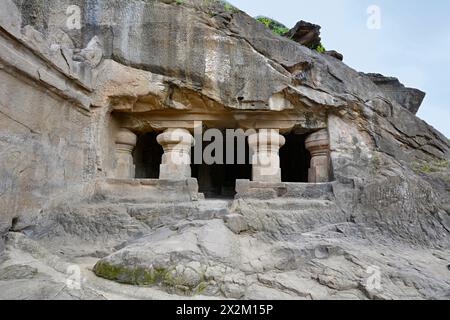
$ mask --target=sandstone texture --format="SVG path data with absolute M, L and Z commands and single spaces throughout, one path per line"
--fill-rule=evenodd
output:
M 386 96 L 395 101 L 406 108 L 411 112 L 415 114 L 417 113 L 424 99 L 426 94 L 418 89 L 410 88 L 405 87 L 397 78 L 392 77 L 388 77 L 378 74 L 366 74 L 383 92 Z
M 278 299 L 450 299 L 450 140 L 415 115 L 425 95 L 421 91 L 404 87 L 397 79 L 355 71 L 340 60 L 338 54 L 320 53 L 286 37 L 276 34 L 240 10 L 218 1 L 188 0 L 83 1 L 79 0 L 1 0 L 0 34 L 0 299 L 177 299 L 181 298 Z M 330 181 L 318 183 L 253 183 L 238 180 L 235 199 L 203 199 L 195 179 L 166 180 L 118 179 L 118 147 L 133 147 L 133 136 L 117 135 L 122 127 L 136 134 L 161 131 L 174 125 L 190 130 L 188 123 L 191 115 L 203 114 L 207 126 L 235 126 L 260 128 L 261 124 L 284 131 L 305 132 L 328 130 Z M 66 20 L 78 11 L 68 10 L 71 5 L 80 9 L 80 28 L 70 28 Z
M 321 39 L 320 34 L 321 26 L 317 25 L 303 21 L 300 21 L 285 35 L 289 38 L 303 45 L 311 48 L 315 48 L 321 44 Z

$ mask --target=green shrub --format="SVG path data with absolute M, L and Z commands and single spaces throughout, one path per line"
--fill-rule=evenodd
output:
M 413 170 L 417 173 L 428 173 L 439 172 L 445 169 L 449 166 L 449 161 L 447 160 L 433 160 L 435 161 L 428 162 L 414 163 L 413 166 Z
M 229 2 L 225 1 L 224 0 L 223 5 L 225 10 L 230 11 L 237 11 L 237 8 L 230 4 Z
M 254 19 L 263 24 L 273 32 L 277 34 L 282 36 L 286 35 L 289 30 L 286 26 L 279 22 L 273 19 L 263 16 L 259 16 Z M 326 51 L 325 47 L 321 43 L 315 47 L 310 47 L 310 49 L 314 50 L 320 53 L 322 53 Z
M 254 18 L 259 22 L 263 24 L 273 32 L 279 35 L 283 35 L 285 34 L 290 30 L 286 26 L 277 21 L 267 17 L 261 16 Z
M 322 53 L 326 51 L 325 47 L 322 44 L 321 42 L 320 44 L 313 48 L 310 48 L 320 53 Z

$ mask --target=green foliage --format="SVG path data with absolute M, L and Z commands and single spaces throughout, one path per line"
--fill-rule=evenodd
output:
M 236 13 L 240 11 L 239 9 L 228 2 L 229 1 L 223 0 L 201 0 L 200 5 L 201 10 L 213 17 L 222 12 L 222 9 L 219 7 L 222 6 L 224 10 L 229 12 L 232 13 Z
M 267 27 L 269 27 L 272 20 L 269 18 L 261 16 L 257 17 L 256 20 L 260 22 L 266 26 Z
M 322 53 L 326 51 L 325 47 L 324 47 L 321 42 L 320 44 L 313 48 L 312 49 L 320 53 Z
M 263 16 L 259 16 L 254 19 L 263 24 L 273 32 L 279 35 L 285 36 L 288 32 L 290 30 L 286 26 L 279 22 L 270 18 Z M 310 47 L 310 49 L 314 50 L 320 53 L 322 53 L 326 51 L 325 47 L 321 43 L 315 47 Z M 292 40 L 292 35 L 291 38 Z
M 182 5 L 184 2 L 184 0 L 176 0 L 176 5 Z
M 261 16 L 259 16 L 255 19 L 259 22 L 263 24 L 273 32 L 279 35 L 283 35 L 287 33 L 290 30 L 286 26 L 282 24 L 277 21 L 267 17 Z
M 277 28 L 272 29 L 273 32 L 280 35 L 283 35 L 289 31 L 289 29 L 285 27 L 281 27 L 279 28 L 275 27 Z
M 417 173 L 432 173 L 441 171 L 445 169 L 449 166 L 449 161 L 447 160 L 434 160 L 436 161 L 428 162 L 414 163 L 413 166 L 413 170 Z
M 225 10 L 228 11 L 235 12 L 239 10 L 228 2 L 227 1 L 223 1 L 223 5 Z
M 375 175 L 379 173 L 382 167 L 382 160 L 379 154 L 377 153 L 373 155 L 370 162 L 370 171 L 372 175 Z

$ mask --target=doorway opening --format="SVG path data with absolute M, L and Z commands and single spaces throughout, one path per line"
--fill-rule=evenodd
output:
M 135 179 L 158 179 L 160 171 L 160 165 L 162 160 L 163 152 L 163 148 L 158 144 L 157 139 L 157 133 L 150 132 L 143 134 L 138 137 L 137 144 L 133 153 L 134 162 L 135 166 Z
M 223 158 L 221 164 L 215 164 L 209 165 L 204 163 L 200 164 L 192 164 L 192 177 L 197 179 L 199 186 L 199 192 L 203 193 L 206 198 L 223 198 L 227 199 L 234 198 L 236 191 L 236 180 L 241 179 L 252 180 L 252 168 L 250 161 L 248 142 L 246 138 L 245 145 L 245 163 L 239 164 L 237 151 L 238 149 L 238 141 L 234 140 L 234 150 L 227 150 L 225 140 L 223 144 Z M 233 164 L 227 164 L 227 154 L 233 152 L 234 159 Z M 208 145 L 208 143 L 203 142 L 203 151 Z M 214 152 L 212 155 L 215 156 Z
M 280 157 L 282 177 L 282 182 L 304 183 L 308 183 L 308 173 L 311 161 L 311 157 L 309 152 L 305 146 L 305 142 L 308 135 L 306 134 L 297 134 L 292 133 L 285 135 L 286 143 L 280 150 Z

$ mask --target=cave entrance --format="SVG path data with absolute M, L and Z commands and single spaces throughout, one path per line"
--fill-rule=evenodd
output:
M 283 182 L 304 183 L 308 183 L 308 173 L 311 161 L 311 157 L 309 152 L 304 145 L 308 134 L 299 134 L 291 133 L 285 135 L 286 143 L 280 150 L 280 159 L 282 180 Z
M 158 133 L 150 132 L 138 136 L 137 143 L 133 153 L 134 162 L 135 166 L 135 179 L 159 179 L 160 165 L 162 160 L 163 152 L 163 148 L 158 144 L 157 139 Z
M 192 164 L 192 177 L 197 179 L 199 186 L 199 192 L 203 193 L 206 198 L 217 198 L 232 199 L 236 194 L 236 180 L 241 179 L 252 180 L 252 167 L 250 163 L 249 150 L 247 139 L 245 140 L 245 163 L 239 163 L 236 150 L 238 150 L 238 141 L 234 139 L 234 150 L 227 150 L 226 141 L 223 142 L 223 158 L 220 164 L 215 164 L 209 165 L 203 162 L 202 164 Z M 227 154 L 231 153 L 232 151 L 234 159 L 233 164 L 227 163 Z M 210 144 L 206 142 L 203 142 L 203 151 Z
M 237 156 L 238 140 L 234 141 L 234 150 L 227 150 L 227 144 L 225 140 L 223 143 L 223 158 L 220 163 L 209 165 L 203 162 L 202 164 L 192 164 L 192 177 L 197 179 L 199 186 L 199 192 L 204 193 L 205 197 L 210 198 L 232 198 L 235 196 L 236 180 L 241 179 L 252 180 L 252 166 L 250 161 L 248 141 L 245 142 L 245 163 L 239 165 Z M 283 182 L 297 183 L 308 183 L 308 173 L 311 161 L 311 156 L 305 146 L 305 141 L 309 134 L 300 134 L 290 133 L 285 135 L 286 141 L 285 145 L 280 150 L 280 163 L 282 179 Z M 163 148 L 158 144 L 157 139 L 158 133 L 150 132 L 138 136 L 137 143 L 133 153 L 136 179 L 159 179 L 160 169 L 163 153 Z M 234 160 L 233 164 L 227 163 L 227 153 L 233 152 Z M 203 141 L 203 151 L 210 144 Z

